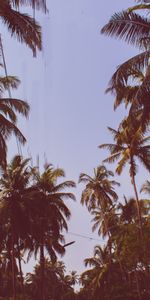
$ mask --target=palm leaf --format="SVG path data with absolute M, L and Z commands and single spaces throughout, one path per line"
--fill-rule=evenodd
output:
M 144 17 L 132 12 L 130 14 L 124 11 L 120 13 L 115 13 L 111 18 L 109 22 L 102 28 L 101 33 L 104 34 L 114 37 L 122 39 L 129 43 L 138 47 L 142 47 L 141 41 L 141 37 L 145 37 L 150 38 L 150 24 L 148 19 Z
M 116 172 L 119 176 L 122 172 L 122 171 L 126 164 L 129 159 L 128 154 L 127 156 L 125 152 L 122 158 L 118 163 L 118 165 L 116 169 Z
M 39 10 L 42 9 L 45 13 L 47 12 L 46 1 L 47 0 L 11 0 L 11 2 L 13 6 L 18 8 L 18 7 L 23 5 L 30 6 L 34 9 L 34 8 Z
M 82 183 L 80 182 L 84 183 L 87 183 L 91 181 L 92 182 L 93 181 L 92 177 L 84 173 L 81 173 L 79 177 L 79 181 L 77 182 Z
M 145 184 L 142 186 L 141 191 L 142 192 L 144 192 L 150 194 L 150 181 L 147 180 Z
M 128 8 L 127 12 L 128 11 L 130 13 L 136 10 L 146 9 L 150 9 L 150 5 L 148 4 L 138 4 L 140 5 L 136 5 L 132 7 Z
M 21 114 L 25 117 L 27 118 L 29 114 L 30 107 L 28 103 L 22 100 L 17 99 L 13 98 L 9 99 L 11 98 L 1 98 L 0 101 L 0 105 L 2 104 L 6 104 L 16 111 L 17 113 Z
M 17 89 L 20 83 L 20 81 L 17 77 L 13 76 L 9 76 L 5 77 L 0 76 L 0 88 L 1 92 L 3 92 L 9 88 Z
M 75 188 L 76 186 L 75 182 L 71 181 L 66 181 L 64 182 L 63 182 L 58 185 L 54 186 L 53 190 L 52 191 L 53 193 L 58 192 L 66 188 L 72 188 L 70 187 Z
M 14 123 L 16 123 L 17 119 L 16 115 L 12 109 L 11 110 L 11 106 L 10 108 L 7 104 L 1 102 L 1 99 L 0 102 L 0 112 L 6 116 L 6 117 L 8 116 L 10 120 Z
M 6 167 L 6 162 L 7 152 L 7 148 L 5 140 L 2 133 L 0 131 L 0 154 L 1 152 L 0 159 L 0 166 L 5 167 Z
M 14 124 L 8 120 L 1 114 L 0 115 L 0 131 L 4 138 L 7 139 L 11 136 L 10 135 L 14 134 L 19 141 L 20 143 L 24 144 L 26 141 L 25 137 L 23 135 L 19 129 L 14 125 L 16 124 Z
M 142 74 L 142 73 L 148 66 L 149 65 L 150 51 L 145 51 L 133 57 L 126 61 L 118 67 L 116 72 L 113 75 L 109 83 L 108 88 L 106 91 L 107 92 L 111 92 L 116 94 L 117 89 L 119 89 L 119 90 L 123 87 L 127 85 L 128 81 L 128 80 L 131 76 L 134 78 L 143 79 L 144 77 Z
M 106 149 L 110 151 L 112 153 L 110 154 L 115 154 L 116 152 L 120 153 L 119 152 L 126 149 L 121 145 L 113 144 L 102 144 L 98 146 L 100 149 Z
M 41 41 L 41 28 L 35 20 L 26 14 L 21 13 L 16 11 L 16 10 L 11 9 L 10 5 L 6 4 L 6 2 L 5 1 L 1 7 L 0 5 L 0 16 L 3 22 L 7 27 L 12 36 L 17 37 L 17 39 L 21 42 L 23 42 L 31 48 L 33 52 L 35 52 L 37 47 L 40 51 L 42 46 Z

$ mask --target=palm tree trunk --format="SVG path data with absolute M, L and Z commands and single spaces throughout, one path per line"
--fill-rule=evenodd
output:
M 142 222 L 141 212 L 139 200 L 137 189 L 135 181 L 135 176 L 133 170 L 133 160 L 131 157 L 131 163 L 130 161 L 131 169 L 130 175 L 131 177 L 131 181 L 134 189 L 136 202 L 137 209 L 137 213 L 139 222 L 140 232 L 141 238 L 143 238 Z
M 105 226 L 107 234 L 108 234 L 109 240 L 109 241 L 111 241 L 111 233 L 110 232 L 108 228 L 108 224 L 106 219 L 105 216 L 104 208 L 102 202 L 101 204 L 101 200 L 100 203 L 101 211 Z M 110 270 L 108 270 L 108 300 L 112 300 L 111 299 L 109 291 L 110 283 L 111 283 L 110 278 Z M 112 251 L 111 246 L 111 242 L 110 242 L 109 246 L 109 263 L 111 267 L 111 257 L 112 253 L 111 249 Z
M 137 289 L 138 297 L 139 300 L 143 300 L 142 299 L 140 291 L 139 282 L 136 270 L 135 273 L 135 277 Z
M 18 258 L 19 270 L 21 282 L 21 285 L 23 297 L 25 299 L 24 283 L 24 281 L 22 269 L 21 261 L 20 252 L 19 243 L 17 244 L 18 254 Z
M 14 243 L 14 231 L 12 228 L 12 280 L 13 296 L 13 300 L 16 300 L 16 276 L 15 272 L 16 274 L 15 269 L 15 258 Z
M 111 232 L 109 230 L 106 218 L 105 217 L 103 206 L 101 203 L 101 209 L 102 215 L 104 222 L 106 230 L 108 235 L 109 241 L 111 241 L 111 236 L 112 238 Z M 122 277 L 123 280 L 123 276 L 124 274 L 122 264 L 118 256 L 118 262 L 119 264 Z M 111 245 L 109 245 L 109 249 L 110 255 L 109 261 L 111 264 L 111 251 L 112 253 L 111 249 Z
M 44 249 L 44 245 L 43 236 L 42 239 L 40 247 L 40 260 L 41 276 L 41 300 L 45 300 L 45 289 L 44 285 L 45 277 L 44 279 L 45 275 L 44 277 L 45 273 L 45 264 Z

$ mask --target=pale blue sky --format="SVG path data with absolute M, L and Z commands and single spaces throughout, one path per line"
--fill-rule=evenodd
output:
M 25 156 L 31 153 L 36 163 L 36 155 L 39 154 L 42 166 L 45 152 L 49 162 L 64 168 L 68 179 L 74 179 L 77 183 L 80 172 L 92 173 L 93 169 L 108 155 L 98 149 L 97 145 L 111 140 L 106 127 L 110 126 L 116 128 L 125 112 L 123 106 L 114 114 L 113 109 L 113 100 L 111 96 L 103 94 L 108 82 L 117 65 L 137 53 L 137 49 L 132 48 L 123 42 L 108 38 L 100 35 L 100 29 L 108 20 L 113 13 L 132 5 L 134 1 L 122 0 L 48 0 L 49 15 L 45 16 L 39 14 L 38 17 L 43 27 L 43 53 L 38 53 L 37 59 L 33 58 L 30 50 L 11 39 L 4 29 L 3 36 L 4 47 L 8 69 L 8 73 L 18 76 L 22 81 L 20 89 L 12 95 L 28 100 L 31 106 L 30 120 L 26 122 L 20 120 L 19 124 L 28 139 L 27 146 L 22 150 Z M 83 259 L 92 255 L 93 247 L 98 242 L 67 235 L 66 242 L 76 240 L 75 244 L 67 248 L 67 252 L 64 258 L 69 270 L 75 269 L 79 272 L 83 270 Z M 76 190 L 77 202 L 69 205 L 72 211 L 72 218 L 69 227 L 69 231 L 93 237 L 99 239 L 96 233 L 92 234 L 89 214 L 80 204 L 80 195 L 82 187 L 78 185 Z M 123 193 L 128 196 L 132 195 L 127 169 L 120 180 L 123 186 L 119 193 L 122 198 Z M 11 140 L 9 150 L 9 156 L 15 155 L 16 150 L 15 140 Z M 144 182 L 146 174 L 141 170 L 139 176 L 139 186 Z M 31 270 L 33 261 L 26 269 Z

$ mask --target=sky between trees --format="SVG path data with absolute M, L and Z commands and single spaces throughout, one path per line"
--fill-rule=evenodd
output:
M 30 122 L 20 120 L 19 124 L 28 141 L 23 150 L 24 157 L 31 154 L 35 164 L 37 153 L 40 157 L 40 164 L 42 168 L 45 154 L 48 161 L 63 168 L 66 172 L 67 178 L 77 181 L 81 171 L 91 175 L 93 170 L 107 155 L 98 149 L 99 144 L 111 141 L 111 137 L 107 131 L 107 125 L 116 128 L 125 112 L 121 106 L 117 112 L 113 114 L 113 100 L 110 95 L 105 95 L 104 92 L 108 82 L 116 66 L 138 51 L 120 41 L 113 40 L 100 35 L 100 29 L 108 20 L 111 14 L 131 5 L 134 1 L 84 0 L 53 0 L 48 2 L 49 13 L 47 16 L 37 15 L 43 28 L 43 53 L 38 53 L 38 57 L 34 59 L 30 50 L 11 39 L 7 33 L 3 30 L 4 47 L 9 74 L 16 75 L 21 79 L 22 83 L 18 91 L 12 94 L 28 101 L 31 105 Z M 64 260 L 69 271 L 74 269 L 81 273 L 83 269 L 83 259 L 92 255 L 95 240 L 85 239 L 67 234 L 66 242 L 76 240 L 75 244 L 67 248 Z M 100 239 L 96 233 L 91 233 L 90 215 L 80 204 L 80 196 L 83 185 L 78 185 L 76 191 L 77 202 L 69 205 L 72 211 L 72 217 L 69 228 L 70 232 L 78 233 Z M 119 179 L 123 185 L 122 189 L 124 194 L 131 196 L 130 180 L 125 172 Z M 9 157 L 13 156 L 17 149 L 15 140 L 11 140 L 9 150 Z M 146 176 L 145 172 L 140 171 L 139 178 L 143 177 L 142 182 L 144 183 Z M 32 260 L 28 267 L 24 266 L 25 271 L 32 271 Z M 114 170 L 113 166 L 108 167 Z M 121 192 L 120 196 L 124 198 Z

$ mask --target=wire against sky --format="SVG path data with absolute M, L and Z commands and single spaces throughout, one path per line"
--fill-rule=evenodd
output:
M 87 239 L 97 241 L 102 243 L 103 242 L 105 241 L 99 239 L 93 238 L 87 235 L 84 235 L 72 232 L 68 231 L 67 234 L 73 235 L 78 237 Z

